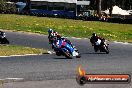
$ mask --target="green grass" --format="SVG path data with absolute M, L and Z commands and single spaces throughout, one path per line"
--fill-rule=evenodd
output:
M 47 51 L 46 50 L 33 48 L 21 46 L 13 45 L 0 45 L 0 56 L 6 56 L 15 55 L 19 55 L 32 54 L 47 54 Z
M 36 33 L 47 34 L 47 32 L 48 28 L 52 28 L 54 29 L 63 36 L 69 36 L 82 38 L 90 38 L 91 34 L 91 33 L 95 32 L 99 35 L 106 38 L 106 39 L 111 41 L 115 41 L 132 42 L 132 24 L 125 24 L 111 23 L 95 21 L 88 21 L 76 20 L 68 19 L 54 18 L 42 17 L 30 16 L 18 15 L 0 14 L 0 29 L 12 30 L 21 31 L 32 32 Z

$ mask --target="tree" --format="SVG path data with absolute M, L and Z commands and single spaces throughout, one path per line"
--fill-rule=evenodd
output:
M 4 11 L 5 9 L 5 1 L 4 0 L 0 0 L 0 5 L 1 9 L 0 7 L 0 13 Z
M 0 13 L 15 13 L 16 12 L 16 8 L 15 3 L 6 3 L 10 1 L 11 0 L 0 0 Z
M 98 7 L 97 5 L 98 9 L 97 7 L 97 12 L 100 17 L 101 14 L 101 9 L 102 11 L 101 4 L 102 6 L 101 1 L 103 0 L 98 0 Z

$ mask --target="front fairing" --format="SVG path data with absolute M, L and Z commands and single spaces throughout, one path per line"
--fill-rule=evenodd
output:
M 78 51 L 77 53 L 74 48 L 68 43 L 63 41 L 64 40 L 60 40 L 59 42 L 58 40 L 58 44 L 57 42 L 59 49 L 60 47 L 63 51 L 67 51 L 68 50 L 73 56 L 77 56 L 78 55 Z

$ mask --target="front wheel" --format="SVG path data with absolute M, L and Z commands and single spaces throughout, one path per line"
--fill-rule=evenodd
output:
M 81 58 L 81 55 L 78 50 L 75 51 L 79 54 L 75 57 L 77 58 Z
M 76 55 L 76 58 L 81 58 L 81 57 L 80 53 L 77 57 Z
M 108 46 L 104 45 L 104 49 L 107 55 L 108 53 L 109 55 L 109 51 Z
M 9 42 L 6 38 L 2 38 L 1 40 L 1 44 L 9 44 Z

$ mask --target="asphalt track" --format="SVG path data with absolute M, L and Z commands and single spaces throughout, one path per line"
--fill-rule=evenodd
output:
M 82 56 L 81 58 L 67 59 L 65 57 L 61 56 L 59 57 L 54 54 L 33 56 L 15 57 L 1 57 L 0 60 L 0 79 L 9 78 L 24 78 L 24 82 L 22 83 L 17 83 L 15 84 L 9 83 L 5 85 L 0 87 L 7 88 L 81 88 L 79 87 L 88 88 L 132 88 L 132 84 L 87 84 L 83 86 L 81 86 L 76 83 L 76 79 L 75 79 L 78 72 L 78 67 L 80 66 L 84 68 L 88 74 L 112 74 L 110 73 L 117 74 L 128 74 L 132 75 L 132 45 L 128 44 L 123 44 L 119 43 L 109 42 L 110 52 L 110 54 L 98 53 L 94 53 L 93 48 L 90 44 L 89 40 L 87 39 L 77 39 L 69 38 L 73 43 L 79 50 Z M 47 36 L 43 35 L 33 34 L 20 33 L 12 32 L 6 32 L 8 38 L 11 44 L 27 46 L 38 48 L 42 48 L 46 49 L 51 50 L 51 48 L 48 42 Z

